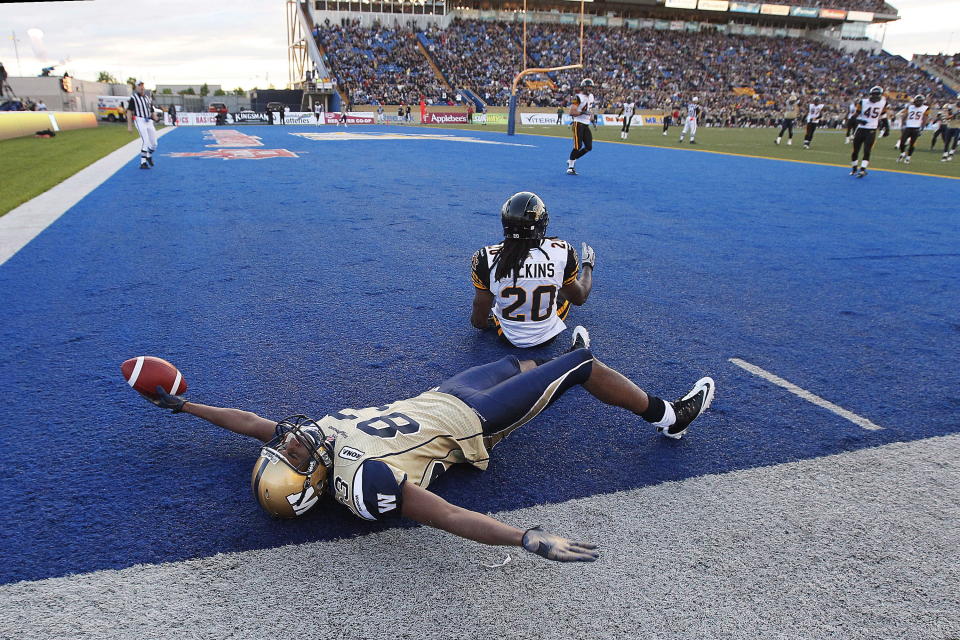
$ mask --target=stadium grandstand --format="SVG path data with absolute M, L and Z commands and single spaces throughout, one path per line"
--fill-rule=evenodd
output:
M 897 9 L 879 0 L 789 0 L 772 4 L 714 0 L 647 0 L 631 2 L 586 2 L 584 68 L 526 76 L 518 91 L 518 105 L 553 108 L 565 104 L 580 78 L 587 75 L 598 81 L 597 95 L 604 109 L 613 112 L 624 98 L 632 98 L 641 109 L 661 109 L 672 100 L 684 100 L 696 93 L 706 105 L 709 125 L 758 125 L 773 122 L 787 94 L 822 95 L 828 104 L 828 115 L 838 123 L 851 99 L 873 84 L 882 84 L 895 102 L 921 92 L 934 102 L 950 99 L 956 92 L 954 57 L 941 56 L 921 65 L 884 52 L 878 39 L 887 23 L 898 19 Z M 479 1 L 355 2 L 316 0 L 308 4 L 292 2 L 310 33 L 323 73 L 333 78 L 334 109 L 345 100 L 354 105 L 392 104 L 464 105 L 472 102 L 476 109 L 507 106 L 514 77 L 522 68 L 563 66 L 579 61 L 580 3 L 561 0 L 529 3 L 524 15 L 523 3 Z M 523 15 L 527 16 L 527 60 L 522 60 Z

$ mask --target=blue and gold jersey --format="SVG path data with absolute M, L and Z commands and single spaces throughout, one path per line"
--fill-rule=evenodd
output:
M 483 438 L 481 423 L 475 412 L 463 402 L 454 396 L 436 391 L 428 391 L 416 397 L 382 406 L 360 409 L 345 409 L 320 419 L 318 423 L 327 435 L 336 434 L 333 468 L 329 482 L 334 497 L 358 517 L 368 520 L 377 520 L 399 516 L 402 506 L 402 487 L 408 481 L 425 488 L 454 463 L 468 463 L 482 470 L 486 469 L 489 457 Z

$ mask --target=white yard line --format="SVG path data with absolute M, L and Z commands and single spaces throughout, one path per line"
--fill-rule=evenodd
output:
M 739 367 L 770 382 L 786 389 L 803 399 L 828 410 L 850 421 L 867 430 L 880 430 L 884 428 L 867 419 L 822 398 L 786 380 L 759 367 L 738 358 L 730 358 L 729 361 Z
M 141 141 L 138 137 L 127 144 L 76 173 L 59 184 L 0 217 L 0 265 L 2 265 L 62 215 L 140 153 Z M 175 127 L 168 127 L 158 132 L 158 138 L 173 130 Z

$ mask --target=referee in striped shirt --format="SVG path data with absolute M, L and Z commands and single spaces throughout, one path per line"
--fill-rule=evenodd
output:
M 135 83 L 135 89 L 130 98 L 127 110 L 128 119 L 127 124 L 128 131 L 132 133 L 132 128 L 135 123 L 142 141 L 140 159 L 140 169 L 148 169 L 154 165 L 153 155 L 157 147 L 157 134 L 154 123 L 153 102 L 151 97 L 145 93 L 144 84 L 142 80 Z

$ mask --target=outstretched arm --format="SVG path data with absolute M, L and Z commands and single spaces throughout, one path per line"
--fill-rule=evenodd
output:
M 216 407 L 187 401 L 179 396 L 173 396 L 165 392 L 162 387 L 157 387 L 157 400 L 145 396 L 149 400 L 161 408 L 170 409 L 175 413 L 184 412 L 201 418 L 216 425 L 236 433 L 256 438 L 262 442 L 266 442 L 273 438 L 277 422 L 262 417 L 254 413 L 240 409 Z
M 408 481 L 404 485 L 402 515 L 423 524 L 481 543 L 491 545 L 522 546 L 527 550 L 552 560 L 567 562 L 576 561 L 595 561 L 598 556 L 595 545 L 575 542 L 545 533 L 539 527 L 524 531 L 483 514 L 451 504 L 439 496 Z

